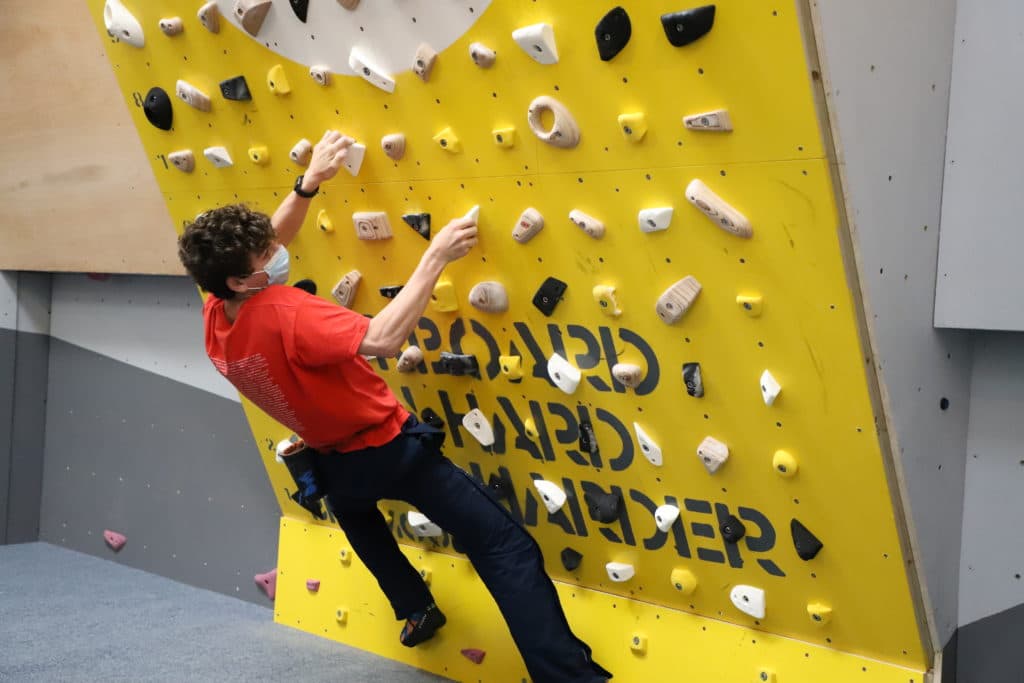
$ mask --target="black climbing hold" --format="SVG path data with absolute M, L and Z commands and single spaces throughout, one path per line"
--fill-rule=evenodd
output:
M 587 421 L 581 421 L 579 425 L 579 450 L 591 454 L 595 454 L 599 452 L 596 436 L 591 422 Z
M 691 397 L 700 398 L 704 396 L 704 387 L 702 379 L 701 367 L 699 363 L 690 362 L 683 365 L 682 375 L 686 386 L 687 392 Z
M 566 547 L 561 552 L 561 562 L 567 571 L 575 571 L 580 565 L 583 559 L 583 555 L 570 547 Z
M 665 33 L 670 43 L 676 47 L 682 47 L 692 43 L 710 32 L 714 22 L 715 14 L 715 5 L 709 5 L 662 15 L 661 20 Z
M 425 239 L 429 240 L 431 235 L 431 215 L 428 213 L 417 213 L 413 214 L 406 214 L 402 216 L 403 221 L 412 228 Z
M 428 407 L 423 409 L 420 414 L 421 420 L 428 425 L 436 429 L 444 429 L 445 425 L 444 421 L 440 417 L 434 410 Z
M 814 559 L 823 547 L 822 542 L 800 522 L 794 518 L 791 522 L 791 532 L 795 548 L 797 553 L 800 558 L 806 561 Z
M 306 23 L 307 19 L 309 0 L 289 0 L 291 6 L 296 16 L 301 22 Z
M 591 516 L 595 520 L 602 523 L 612 523 L 620 517 L 622 502 L 621 494 L 616 493 L 592 492 L 584 492 L 584 498 Z
M 478 362 L 475 356 L 471 355 L 456 354 L 448 352 L 442 352 L 440 358 L 440 373 L 455 376 L 463 376 L 470 375 L 479 377 L 479 367 Z
M 317 286 L 315 282 L 311 279 L 302 279 L 302 280 L 295 282 L 293 286 L 304 291 L 308 292 L 309 294 L 316 295 L 317 291 Z
M 508 500 L 512 499 L 514 492 L 513 486 L 511 481 L 508 477 L 494 473 L 490 475 L 487 485 L 487 488 L 500 500 Z
M 393 286 L 384 286 L 379 288 L 380 294 L 386 298 L 390 299 L 394 299 L 403 288 L 403 285 L 395 285 Z
M 225 99 L 237 101 L 247 101 L 253 99 L 244 76 L 240 76 L 225 80 L 220 83 L 220 89 L 222 94 Z
M 628 14 L 620 5 L 608 12 L 598 23 L 595 32 L 599 54 L 602 61 L 610 61 L 624 49 L 631 37 L 631 22 Z
M 568 284 L 550 276 L 544 282 L 533 297 L 532 303 L 537 308 L 546 316 L 551 316 L 556 306 L 567 289 Z
M 731 515 L 728 520 L 721 524 L 720 530 L 725 541 L 729 543 L 736 543 L 744 537 L 746 533 L 746 529 L 743 523 L 736 517 Z
M 173 111 L 170 98 L 162 88 L 154 87 L 149 90 L 143 104 L 144 113 L 151 124 L 160 129 L 166 131 L 171 129 L 173 120 Z

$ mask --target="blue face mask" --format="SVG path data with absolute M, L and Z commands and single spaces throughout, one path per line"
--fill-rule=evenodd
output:
M 266 273 L 268 277 L 268 284 L 264 287 L 248 287 L 249 291 L 259 291 L 271 285 L 281 285 L 286 284 L 289 274 L 290 257 L 288 251 L 283 245 L 279 245 L 275 253 L 266 264 L 263 270 L 257 271 L 253 275 L 260 272 Z

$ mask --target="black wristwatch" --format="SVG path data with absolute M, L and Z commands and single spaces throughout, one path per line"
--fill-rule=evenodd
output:
M 308 192 L 302 189 L 302 183 L 304 179 L 303 174 L 297 177 L 293 190 L 298 196 L 309 199 L 315 197 L 319 191 L 319 186 L 311 192 Z

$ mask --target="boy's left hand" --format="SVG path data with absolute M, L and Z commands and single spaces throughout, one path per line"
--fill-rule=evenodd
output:
M 314 147 L 308 169 L 304 176 L 307 181 L 315 187 L 332 178 L 336 175 L 346 157 L 348 149 L 354 142 L 353 138 L 341 135 L 337 130 L 327 130 L 323 137 Z

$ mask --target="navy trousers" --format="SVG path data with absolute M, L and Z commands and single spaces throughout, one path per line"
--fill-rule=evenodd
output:
M 381 499 L 407 501 L 450 534 L 465 553 L 497 603 L 534 683 L 599 683 L 612 677 L 591 659 L 591 649 L 571 632 L 552 581 L 545 571 L 540 547 L 533 538 L 483 486 L 441 454 L 444 433 L 410 417 L 401 434 L 384 446 L 343 453 L 321 453 L 317 468 L 332 511 L 359 557 L 375 577 L 400 620 L 434 602 L 429 589 L 401 551 L 376 503 Z

